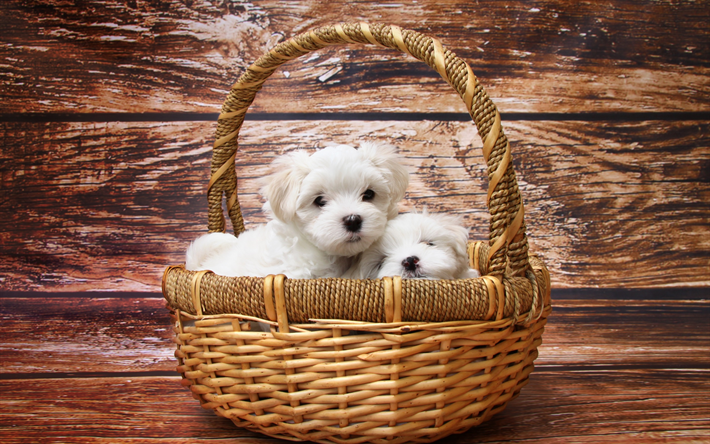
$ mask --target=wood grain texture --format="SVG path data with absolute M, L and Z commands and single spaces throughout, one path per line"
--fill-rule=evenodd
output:
M 168 440 L 172 442 L 192 442 L 217 438 L 226 439 L 245 438 L 247 443 L 261 441 L 255 434 L 236 428 L 231 421 L 218 417 L 211 412 L 203 410 L 187 389 L 180 385 L 180 378 L 163 378 L 117 377 L 118 378 L 58 379 L 20 381 L 7 380 L 0 383 L 7 395 L 0 403 L 3 407 L 0 413 L 0 439 L 4 442 L 31 442 L 37 440 L 44 442 L 151 442 Z
M 15 376 L 48 378 L 53 376 L 132 373 L 138 375 L 159 372 L 174 372 L 177 362 L 174 356 L 173 332 L 163 298 L 127 297 L 115 298 L 109 293 L 104 297 L 41 297 L 0 297 L 3 339 L 0 349 L 0 380 Z M 561 293 L 571 299 L 553 299 L 553 312 L 546 327 L 536 366 L 544 371 L 641 370 L 710 370 L 710 303 L 706 300 L 619 300 L 614 291 L 597 292 L 600 299 L 574 299 L 575 290 L 566 290 Z
M 240 72 L 275 43 L 313 27 L 349 20 L 392 23 L 436 37 L 470 64 L 503 112 L 707 111 L 710 100 L 708 30 L 710 11 L 703 2 L 639 2 L 616 0 L 612 3 L 555 1 L 475 2 L 446 2 L 423 0 L 404 8 L 372 0 L 348 2 L 338 7 L 314 0 L 224 3 L 216 0 L 147 2 L 94 0 L 85 2 L 31 1 L 10 0 L 0 5 L 0 83 L 4 113 L 39 112 L 144 112 L 167 111 L 216 112 Z M 464 107 L 443 81 L 423 64 L 391 50 L 329 49 L 289 64 L 269 80 L 253 108 L 257 112 L 308 111 L 345 111 L 368 112 L 395 111 L 462 111 Z
M 440 442 L 465 444 L 506 442 L 513 443 L 623 442 L 628 443 L 657 442 L 706 442 L 710 436 L 710 384 L 707 372 L 625 371 L 594 371 L 590 372 L 534 372 L 520 396 L 489 421 L 461 435 L 453 435 Z M 80 379 L 8 380 L 0 381 L 4 396 L 0 402 L 0 439 L 6 444 L 41 440 L 46 442 L 216 442 L 283 442 L 237 428 L 229 421 L 201 408 L 176 378 L 118 378 Z
M 7 127 L 2 138 L 16 149 L 3 153 L 3 211 L 13 222 L 7 224 L 0 235 L 4 254 L 15 258 L 15 267 L 31 285 L 27 286 L 10 284 L 10 267 L 3 269 L 3 284 L 6 289 L 35 288 L 54 288 L 65 291 L 80 289 L 149 289 L 156 292 L 165 265 L 178 260 L 188 241 L 203 227 L 206 216 L 206 201 L 203 195 L 210 154 L 207 142 L 212 125 L 188 126 L 184 124 L 106 124 L 50 125 L 40 128 L 22 125 Z M 20 234 L 29 227 L 35 234 Z
M 710 303 L 706 300 L 617 300 L 613 297 L 605 297 L 602 291 L 599 300 L 579 299 L 553 300 L 553 311 L 545 330 L 544 339 L 536 365 L 549 369 L 593 371 L 597 369 L 666 369 L 671 371 L 681 369 L 710 369 Z M 564 294 L 574 294 L 576 290 L 568 290 Z
M 80 298 L 61 297 L 55 298 L 0 298 L 3 339 L 0 349 L 0 356 L 3 361 L 1 374 L 16 373 L 20 374 L 41 373 L 101 373 L 174 371 L 177 362 L 174 356 L 173 331 L 168 312 L 162 299 L 154 298 L 114 298 L 108 293 L 106 297 Z
M 708 376 L 706 372 L 622 371 L 590 371 L 586 372 L 533 372 L 530 383 L 516 400 L 498 416 L 469 435 L 457 438 L 457 442 L 524 442 L 541 443 L 608 442 L 642 443 L 647 442 L 707 442 L 710 436 L 710 428 L 708 412 L 709 405 L 701 394 L 708 390 Z
M 0 284 L 7 290 L 85 291 L 90 290 L 158 291 L 164 267 L 181 262 L 188 243 L 206 229 L 206 190 L 213 122 L 139 122 L 135 123 L 2 123 L 1 188 L 0 208 L 5 216 L 0 221 Z M 515 166 L 525 202 L 526 218 L 532 250 L 546 259 L 555 287 L 602 287 L 707 286 L 710 263 L 710 207 L 710 135 L 708 122 L 516 122 L 503 123 L 513 148 Z M 300 147 L 322 147 L 330 143 L 357 144 L 359 140 L 383 140 L 397 144 L 413 177 L 402 211 L 427 205 L 434 211 L 459 213 L 471 228 L 470 239 L 488 238 L 488 214 L 485 205 L 486 186 L 479 139 L 472 124 L 466 122 L 306 121 L 248 121 L 242 132 L 238 168 L 241 205 L 248 224 L 264 222 L 256 178 L 267 174 L 270 161 L 278 154 Z

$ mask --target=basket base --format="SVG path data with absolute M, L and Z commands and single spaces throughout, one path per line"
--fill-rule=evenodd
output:
M 526 326 L 517 324 L 511 319 L 496 321 L 468 321 L 411 325 L 397 324 L 377 324 L 356 334 L 348 334 L 335 323 L 330 329 L 322 326 L 283 333 L 274 328 L 270 332 L 246 330 L 251 319 L 240 319 L 238 315 L 193 316 L 176 313 L 178 371 L 184 375 L 184 382 L 203 406 L 232 421 L 236 426 L 279 439 L 335 444 L 384 444 L 427 443 L 470 430 L 503 410 L 528 382 L 550 309 L 548 304 L 537 320 Z
M 248 421 L 231 420 L 236 426 L 260 433 L 274 438 L 296 442 L 315 442 L 323 444 L 356 444 L 360 443 L 387 444 L 420 443 L 430 443 L 454 435 L 464 433 L 488 420 L 494 415 L 503 411 L 510 402 L 519 396 L 521 390 L 517 390 L 504 402 L 496 405 L 477 416 L 470 417 L 435 428 L 425 428 L 403 431 L 396 427 L 381 426 L 381 437 L 373 438 L 370 434 L 366 435 L 357 434 L 353 435 L 334 435 L 330 432 L 315 432 L 302 434 L 294 431 L 284 434 L 275 429 L 281 429 L 283 425 L 275 425 L 271 427 L 256 427 Z

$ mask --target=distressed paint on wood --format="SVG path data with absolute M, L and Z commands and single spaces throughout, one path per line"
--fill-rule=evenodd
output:
M 53 289 L 57 291 L 115 290 L 132 291 L 157 291 L 164 266 L 181 262 L 188 242 L 205 230 L 206 204 L 204 197 L 214 122 L 150 123 L 94 123 L 2 124 L 1 209 L 6 216 L 0 222 L 2 286 L 8 290 Z M 526 219 L 533 251 L 545 258 L 550 267 L 554 287 L 649 287 L 663 285 L 690 286 L 707 285 L 710 265 L 709 207 L 710 135 L 707 122 L 651 122 L 505 122 L 505 129 L 513 147 L 516 169 L 526 204 Z M 360 140 L 385 140 L 398 146 L 413 177 L 402 211 L 428 205 L 432 210 L 462 214 L 474 240 L 487 238 L 488 214 L 484 204 L 486 189 L 479 139 L 472 124 L 464 122 L 407 122 L 267 121 L 247 123 L 243 130 L 238 164 L 240 199 L 248 225 L 264 222 L 256 179 L 268 173 L 268 163 L 278 154 L 300 147 L 322 147 L 330 143 L 356 143 Z
M 355 1 L 336 7 L 314 0 L 225 3 L 217 1 L 184 2 L 176 0 L 154 3 L 95 0 L 75 5 L 65 2 L 11 0 L 1 5 L 0 81 L 4 113 L 35 112 L 144 112 L 167 111 L 216 112 L 239 73 L 275 43 L 313 27 L 350 20 L 393 23 L 436 37 L 470 64 L 503 112 L 707 111 L 710 103 L 708 29 L 710 12 L 703 2 L 636 2 L 616 0 L 613 4 L 554 2 L 443 2 L 423 0 L 402 9 L 377 1 Z M 438 76 L 422 63 L 390 50 L 364 49 L 357 45 L 354 50 L 328 49 L 289 64 L 268 82 L 253 108 L 261 112 L 302 111 L 460 111 L 463 105 Z

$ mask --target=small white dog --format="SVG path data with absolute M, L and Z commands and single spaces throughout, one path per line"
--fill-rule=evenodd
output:
M 366 249 L 383 234 L 388 220 L 397 216 L 398 203 L 403 197 L 409 181 L 407 170 L 401 163 L 394 147 L 363 142 L 359 149 L 344 145 L 325 148 L 310 155 L 304 151 L 294 151 L 278 158 L 272 163 L 273 173 L 264 180 L 262 193 L 267 200 L 264 208 L 272 218 L 268 223 L 244 232 L 238 237 L 222 233 L 209 233 L 195 240 L 187 250 L 185 267 L 189 270 L 209 270 L 223 276 L 251 276 L 260 277 L 272 274 L 284 274 L 290 278 L 340 277 L 350 266 L 352 258 Z
M 360 279 L 394 276 L 419 279 L 454 279 L 475 278 L 480 276 L 478 271 L 469 267 L 469 260 L 467 252 L 468 230 L 462 226 L 460 218 L 445 214 L 429 214 L 426 207 L 421 214 L 415 212 L 403 214 L 388 222 L 383 236 L 364 252 L 360 256 L 346 273 L 345 277 Z

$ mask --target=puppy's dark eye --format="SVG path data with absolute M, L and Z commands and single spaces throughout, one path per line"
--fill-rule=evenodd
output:
M 373 190 L 369 189 L 367 189 L 363 194 L 362 198 L 364 202 L 365 201 L 371 201 L 373 200 L 375 196 L 375 192 Z
M 428 246 L 433 246 L 436 244 L 432 241 L 425 240 L 425 241 L 420 242 Z
M 324 207 L 326 204 L 326 202 L 323 196 L 319 196 L 314 200 L 314 204 L 319 207 Z

